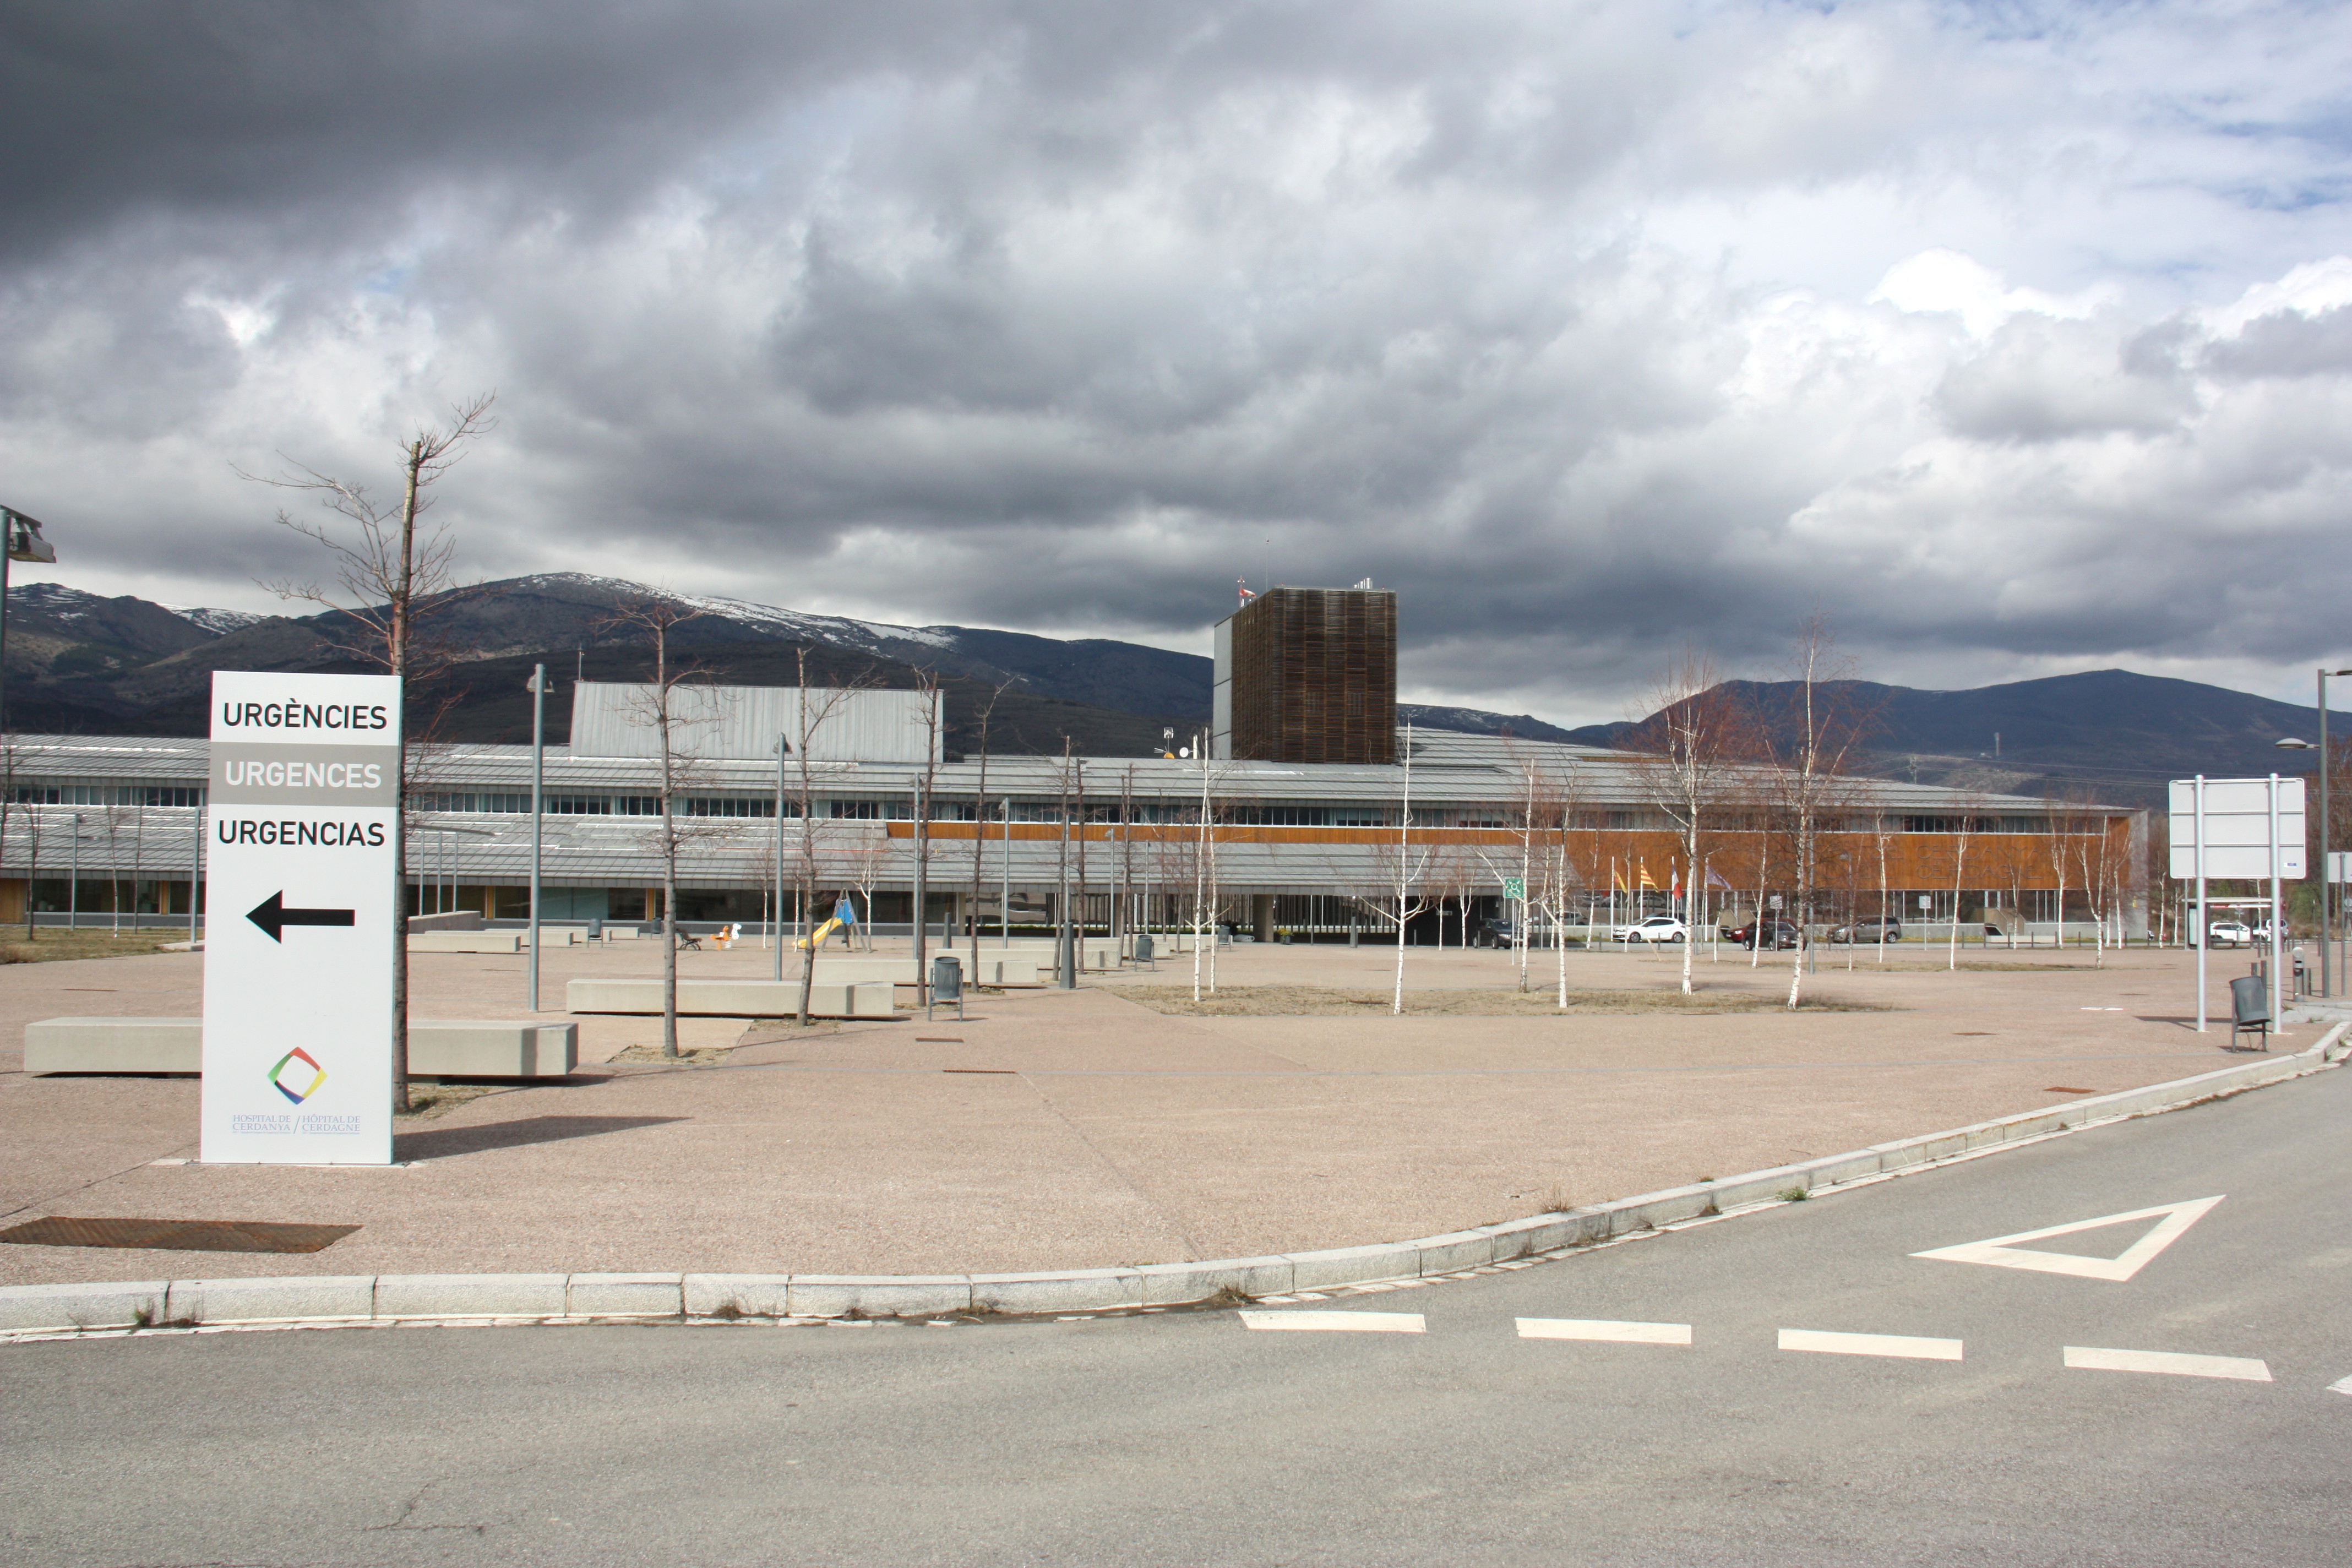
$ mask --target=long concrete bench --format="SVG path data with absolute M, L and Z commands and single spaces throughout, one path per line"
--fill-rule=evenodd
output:
M 1050 971 L 1055 962 L 1055 944 L 1049 939 L 1014 939 L 1009 949 L 982 933 L 982 954 L 984 961 L 992 952 L 1003 956 L 1015 955 L 1032 959 L 1044 970 Z M 1097 939 L 1079 944 L 1079 967 L 1088 971 L 1104 971 L 1116 967 L 1121 959 L 1119 945 Z
M 25 1029 L 25 1070 L 27 1075 L 63 1073 L 201 1073 L 202 1020 L 184 1017 L 65 1017 L 32 1022 Z M 409 1069 L 413 1075 L 426 1077 L 559 1077 L 570 1073 L 577 1064 L 577 1025 L 568 1022 L 474 1020 L 412 1020 L 409 1031 Z
M 1042 985 L 1041 970 L 1050 967 L 1051 956 L 1015 950 L 1009 953 L 982 945 L 976 971 L 968 950 L 960 948 L 952 952 L 969 984 L 996 987 L 1036 987 Z M 818 960 L 815 972 L 816 984 L 886 983 L 911 990 L 918 979 L 913 957 L 878 956 Z
M 797 1015 L 801 988 L 800 980 L 704 979 L 677 982 L 677 1011 L 684 1016 L 778 1017 Z M 567 983 L 567 1010 L 573 1013 L 657 1015 L 663 1012 L 662 982 L 657 978 L 577 978 Z M 877 981 L 849 984 L 813 984 L 810 1001 L 812 1016 L 826 1017 L 894 1017 L 891 982 Z
M 480 931 L 414 933 L 406 939 L 409 952 L 475 954 L 523 952 L 530 946 L 528 931 Z M 576 928 L 542 929 L 541 945 L 578 945 L 583 940 L 583 931 Z

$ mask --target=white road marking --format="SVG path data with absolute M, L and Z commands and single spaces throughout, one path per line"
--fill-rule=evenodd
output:
M 2023 1268 L 2117 1282 L 2129 1279 L 2226 1196 L 2221 1195 L 2161 1205 L 1912 1254 L 1916 1258 Z M 2167 1216 L 2121 1254 L 2110 1259 L 2023 1248 L 2015 1245 L 2159 1215 Z
M 1962 1361 L 1963 1341 L 1953 1339 L 1781 1329 L 1778 1337 L 1778 1348 L 1783 1351 L 1950 1361 Z
M 2145 1373 L 2267 1382 L 2273 1379 L 2264 1361 L 2254 1359 L 2092 1347 L 2065 1346 L 2063 1360 L 2067 1368 Z
M 1517 1335 L 1524 1339 L 1544 1339 L 1688 1346 L 1692 1343 L 1692 1330 L 1689 1324 L 1619 1321 L 1517 1318 Z
M 2347 1376 L 2338 1382 L 2329 1385 L 2329 1391 L 2335 1392 L 2347 1395 L 2352 1395 L 2352 1376 Z
M 1425 1331 L 1424 1316 L 1417 1313 L 1391 1313 L 1349 1310 L 1243 1310 L 1237 1315 L 1250 1330 L 1399 1332 L 1418 1333 Z

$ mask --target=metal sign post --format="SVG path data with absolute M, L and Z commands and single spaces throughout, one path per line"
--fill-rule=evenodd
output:
M 2206 980 L 2204 953 L 2210 940 L 2207 885 L 2209 879 L 2267 879 L 2270 884 L 2273 1016 L 2280 1013 L 2284 994 L 2280 963 L 2283 910 L 2279 883 L 2305 877 L 2305 781 L 2272 774 L 2265 778 L 2174 780 L 2169 786 L 2171 844 L 2169 875 L 2177 879 L 2195 879 L 2198 889 L 2196 910 L 2199 1027 L 2205 1028 Z
M 2205 808 L 2204 793 L 2205 778 L 2200 774 L 2193 782 L 2193 841 L 2196 889 L 2196 962 L 2198 1033 L 2208 1029 L 2208 971 L 2206 952 L 2210 933 L 2210 927 L 2204 837 Z
M 544 805 L 544 699 L 548 685 L 544 664 L 539 664 L 528 686 L 533 696 L 533 749 L 531 793 L 532 838 L 530 874 L 528 986 L 530 1009 L 535 1013 L 541 1011 L 541 961 Z
M 400 825 L 401 683 L 396 678 L 216 671 L 213 679 L 208 805 L 209 873 L 205 933 L 200 1156 L 206 1163 L 384 1164 L 392 1163 L 393 958 L 403 894 L 394 879 Z

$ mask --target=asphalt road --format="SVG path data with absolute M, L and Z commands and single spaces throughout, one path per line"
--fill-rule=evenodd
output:
M 395 1329 L 159 1336 L 0 1346 L 0 1556 L 11 1564 L 1022 1563 L 2314 1564 L 2352 1562 L 2352 1254 L 2346 1200 L 2352 1072 L 2338 1071 L 2214 1105 L 1458 1283 L 1260 1307 L 1264 1322 L 1304 1313 L 1396 1314 L 1395 1331 L 1263 1331 L 1232 1310 L 1054 1322 L 794 1328 Z M 2126 1279 L 1911 1257 L 1916 1252 L 2221 1195 Z M 2166 1217 L 2156 1216 L 2018 1247 L 2112 1259 Z M 1519 1319 L 1662 1324 L 1624 1331 L 1664 1343 L 1521 1337 Z M 1902 1336 L 1900 1356 L 1783 1348 L 1819 1334 Z M 2184 1373 L 2069 1366 L 2076 1360 L 2207 1357 Z

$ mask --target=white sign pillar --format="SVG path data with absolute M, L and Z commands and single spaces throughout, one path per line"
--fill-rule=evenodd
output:
M 2300 880 L 2306 875 L 2304 780 L 2273 774 L 2265 778 L 2224 780 L 2203 778 L 2171 781 L 2169 787 L 2171 845 L 2169 873 L 2175 879 L 2197 879 L 2198 978 L 2200 1028 L 2204 1028 L 2206 984 L 2205 954 L 2210 920 L 2207 900 L 2208 879 L 2265 879 L 2270 883 L 2272 1007 L 2273 1028 L 2284 1012 L 2282 880 Z
M 215 671 L 212 692 L 200 1158 L 208 1163 L 390 1164 L 392 1156 L 393 950 L 401 892 L 394 879 L 400 825 L 401 681 L 386 677 Z

